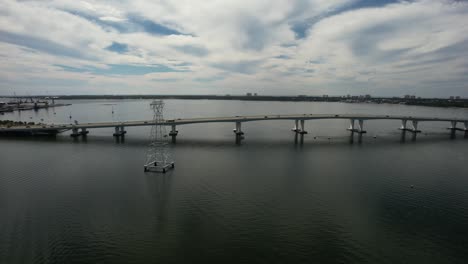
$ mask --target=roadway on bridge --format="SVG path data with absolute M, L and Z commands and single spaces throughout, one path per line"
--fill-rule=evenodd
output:
M 185 118 L 169 119 L 160 124 L 171 126 L 172 125 L 179 125 L 203 123 L 234 122 L 247 122 L 267 120 L 306 120 L 329 119 L 339 119 L 372 120 L 392 120 L 425 121 L 433 121 L 456 122 L 467 123 L 468 119 L 452 118 L 421 117 L 411 116 L 376 115 L 351 114 L 296 114 L 292 115 L 265 115 L 243 116 L 219 117 L 193 118 Z M 77 129 L 86 128 L 101 128 L 122 126 L 126 127 L 135 126 L 149 126 L 154 125 L 153 120 L 145 120 L 141 121 L 107 122 L 69 124 L 42 124 L 7 127 L 0 127 L 0 131 L 25 131 L 56 130 L 61 132 L 75 128 Z

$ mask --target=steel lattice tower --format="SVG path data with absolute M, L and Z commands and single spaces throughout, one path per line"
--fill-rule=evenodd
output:
M 165 121 L 163 117 L 163 113 L 164 103 L 162 100 L 154 100 L 150 105 L 154 113 L 153 120 L 153 126 L 151 127 L 150 142 L 149 148 L 147 154 L 146 162 L 144 166 L 144 171 L 151 171 L 162 172 L 164 173 L 171 168 L 174 168 L 174 163 L 171 158 L 170 152 L 168 148 L 168 144 L 166 126 L 164 125 Z

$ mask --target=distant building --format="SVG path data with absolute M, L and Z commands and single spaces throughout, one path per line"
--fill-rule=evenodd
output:
M 328 98 L 330 96 L 326 95 L 323 95 L 323 98 Z
M 257 96 L 257 93 L 254 93 L 254 96 Z
M 456 97 L 454 98 L 458 100 L 462 98 L 460 96 L 456 96 Z
M 450 96 L 449 99 L 452 100 L 454 99 L 454 96 Z
M 252 93 L 246 93 L 246 96 L 252 96 Z
M 367 94 L 365 96 L 366 99 L 370 99 L 371 97 L 371 95 Z

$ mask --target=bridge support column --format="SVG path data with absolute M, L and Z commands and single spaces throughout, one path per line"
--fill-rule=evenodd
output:
M 172 143 L 176 143 L 176 138 L 178 134 L 178 130 L 176 130 L 176 125 L 172 125 L 171 128 L 171 130 L 169 134 L 170 135 L 172 139 Z
M 117 137 L 121 137 L 122 135 L 122 137 L 127 133 L 124 129 L 124 126 L 117 126 L 115 127 L 115 131 L 113 135 L 113 136 Z
M 416 120 L 412 120 L 412 128 L 410 130 L 411 132 L 415 133 L 419 133 L 422 131 L 418 130 L 418 121 Z
M 75 138 L 81 135 L 83 135 L 79 132 L 78 128 L 74 127 L 72 129 L 72 134 L 70 136 Z
M 350 126 L 347 130 L 351 131 L 352 132 L 356 132 L 360 134 L 366 133 L 366 131 L 364 129 L 364 120 L 360 119 L 358 121 L 358 126 L 356 129 L 355 124 L 355 119 L 350 119 Z
M 80 133 L 79 131 L 80 135 L 85 136 L 90 132 L 86 129 L 88 128 L 82 128 L 81 131 Z
M 354 119 L 350 119 L 350 127 L 348 129 L 349 131 L 354 132 L 355 130 L 355 120 Z
M 464 132 L 464 137 L 467 138 L 468 138 L 468 121 L 467 121 L 465 122 L 464 123 L 464 130 L 463 128 Z
M 298 127 L 299 120 L 295 120 L 295 124 L 292 130 L 293 132 L 298 133 L 299 131 L 299 125 Z
M 360 119 L 358 122 L 358 133 L 361 134 L 366 133 L 366 131 L 364 129 L 364 120 Z
M 406 138 L 406 131 L 408 130 L 407 127 L 407 121 L 406 119 L 402 119 L 401 122 L 401 127 L 399 128 L 401 131 L 401 135 L 400 140 L 401 142 L 405 142 Z
M 303 119 L 301 120 L 300 121 L 300 131 L 298 132 L 300 135 L 300 143 L 303 144 L 304 139 L 304 135 L 309 133 L 305 130 L 305 120 Z
M 233 132 L 235 133 L 236 137 L 236 144 L 240 144 L 242 142 L 240 141 L 244 139 L 244 132 L 242 132 L 241 124 L 243 123 L 239 122 L 236 122 L 236 128 L 232 130 L 234 131 Z
M 366 134 L 366 131 L 364 129 L 364 120 L 360 119 L 358 122 L 358 142 L 361 143 L 362 141 L 362 137 L 365 132 Z
M 304 134 L 308 134 L 308 133 L 305 129 L 305 120 L 303 119 L 300 120 L 296 119 L 295 121 L 295 125 L 292 131 L 295 132 L 295 143 L 297 143 L 298 139 L 298 135 L 300 135 L 300 142 L 303 143 Z
M 406 130 L 411 132 L 413 133 L 412 140 L 416 140 L 417 134 L 421 132 L 421 130 L 418 130 L 418 120 L 412 120 L 412 128 Z
M 406 119 L 402 119 L 401 122 L 402 124 L 400 128 L 399 129 L 404 131 L 407 130 L 407 120 Z
M 456 137 L 457 125 L 457 121 L 450 121 L 450 127 L 446 129 L 449 129 L 450 131 L 450 138 L 453 139 Z
M 357 132 L 355 128 L 355 119 L 350 119 L 349 122 L 350 120 L 350 125 L 348 129 L 347 130 L 351 132 L 350 135 L 350 142 L 351 144 L 354 143 L 354 133 Z
M 305 120 L 303 119 L 301 120 L 300 121 L 300 129 L 299 133 L 302 135 L 307 134 L 309 133 L 305 130 Z
M 458 121 L 450 121 L 451 126 L 447 129 L 451 130 L 451 135 L 450 135 L 452 139 L 455 138 L 456 134 L 456 131 L 460 131 L 464 132 L 464 137 L 467 138 L 468 138 L 468 121 L 463 122 L 464 126 L 463 128 L 458 128 L 457 125 Z
M 358 133 L 358 139 L 359 143 L 362 142 L 362 134 L 366 133 L 366 131 L 364 129 L 364 120 L 362 119 L 358 119 L 358 126 L 356 129 L 355 123 L 355 119 L 350 119 L 350 126 L 347 130 L 351 132 L 350 139 L 350 143 L 353 143 L 354 141 L 354 133 Z

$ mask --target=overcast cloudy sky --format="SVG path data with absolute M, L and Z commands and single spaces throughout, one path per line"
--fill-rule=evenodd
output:
M 386 0 L 135 0 L 96 1 L 64 0 L 18 1 L 0 0 L 0 94 L 155 94 L 242 94 L 248 92 L 278 95 L 366 94 L 388 96 L 410 94 L 426 97 L 468 96 L 468 1 L 442 0 L 396 1 Z

